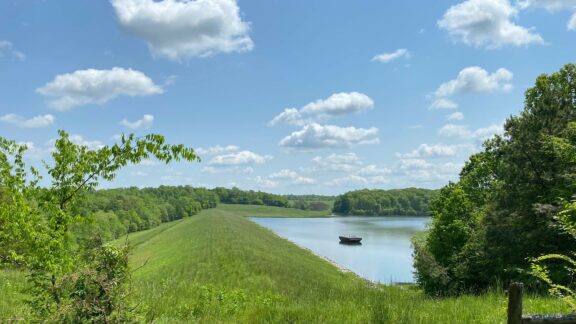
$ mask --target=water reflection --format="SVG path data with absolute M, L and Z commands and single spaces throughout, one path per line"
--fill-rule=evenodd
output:
M 274 231 L 275 233 L 330 259 L 369 280 L 385 283 L 398 282 L 413 282 L 412 254 L 411 239 L 413 235 L 423 230 L 429 218 L 421 217 L 349 217 L 315 218 L 251 218 L 251 220 Z M 339 244 L 339 235 L 349 235 L 362 237 L 362 245 Z

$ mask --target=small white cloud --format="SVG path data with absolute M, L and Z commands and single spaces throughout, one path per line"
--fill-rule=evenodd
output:
M 466 139 L 470 139 L 485 140 L 497 134 L 503 134 L 504 130 L 502 125 L 498 125 L 494 124 L 484 128 L 481 128 L 471 131 L 468 126 L 459 125 L 451 124 L 447 124 L 441 128 L 438 132 L 439 135 L 449 137 L 457 137 Z
M 148 173 L 141 171 L 134 171 L 130 173 L 131 176 L 140 177 L 147 177 L 148 175 Z
M 434 157 L 444 157 L 455 156 L 459 151 L 464 150 L 470 150 L 474 149 L 474 145 L 468 145 L 464 144 L 458 145 L 451 145 L 437 144 L 433 145 L 425 144 L 421 144 L 418 148 L 409 153 L 403 154 L 398 154 L 399 157 L 404 158 L 411 158 Z
M 155 84 L 151 79 L 141 72 L 130 69 L 116 67 L 109 70 L 100 70 L 92 69 L 75 71 L 75 72 L 56 76 L 54 80 L 36 90 L 39 93 L 47 97 L 56 97 L 49 101 L 49 105 L 58 110 L 68 110 L 78 106 L 89 104 L 94 104 L 101 105 L 121 95 L 132 96 L 146 96 L 159 94 L 163 93 L 163 89 Z
M 203 0 L 189 1 L 167 0 L 162 1 L 146 0 L 111 0 L 119 22 L 128 32 L 143 39 L 147 42 L 152 53 L 173 60 L 180 60 L 195 57 L 205 57 L 220 53 L 245 52 L 252 50 L 254 45 L 249 35 L 250 24 L 242 20 L 239 8 L 235 0 Z
M 540 35 L 536 33 L 532 33 L 530 29 L 515 24 L 512 20 L 518 14 L 518 9 L 511 5 L 509 0 L 466 0 L 449 8 L 444 15 L 442 19 L 438 21 L 438 26 L 442 29 L 446 30 L 454 39 L 462 42 L 468 45 L 477 47 L 498 48 L 508 45 L 515 46 L 524 46 L 532 44 L 543 44 L 544 41 Z
M 378 128 L 370 128 L 342 127 L 330 125 L 322 125 L 313 123 L 305 126 L 300 130 L 294 132 L 280 141 L 281 146 L 289 147 L 307 150 L 308 149 L 335 148 L 347 148 L 355 145 L 368 144 L 379 144 L 378 132 Z
M 127 119 L 123 119 L 120 124 L 123 126 L 133 130 L 140 129 L 148 129 L 152 127 L 154 120 L 154 116 L 152 115 L 145 114 L 142 119 L 132 122 L 128 121 Z
M 450 121 L 460 121 L 464 119 L 464 114 L 460 112 L 455 112 L 453 113 L 448 115 L 447 118 Z
M 233 166 L 243 166 L 257 164 L 263 164 L 272 159 L 272 156 L 268 155 L 260 155 L 250 151 L 245 150 L 234 153 L 224 154 L 215 156 L 210 160 L 208 164 L 214 166 L 220 167 Z
M 451 100 L 443 98 L 439 98 L 434 100 L 432 104 L 430 105 L 429 109 L 433 110 L 436 109 L 456 109 L 458 108 L 458 104 Z
M 205 148 L 199 147 L 201 148 L 196 149 L 196 153 L 200 155 L 209 155 L 207 156 L 234 153 L 240 151 L 239 147 L 234 145 L 230 145 L 224 146 L 216 145 L 216 146 Z
M 329 118 L 365 111 L 373 108 L 374 104 L 373 100 L 365 94 L 357 92 L 350 92 L 348 93 L 336 93 L 325 99 L 315 101 L 310 103 L 299 109 L 295 108 L 287 108 L 280 114 L 275 117 L 269 124 L 271 126 L 283 124 L 302 126 L 308 123 L 325 120 Z
M 23 53 L 15 49 L 12 43 L 8 41 L 4 40 L 0 40 L 0 58 L 6 57 L 6 56 L 14 58 L 18 60 L 23 61 L 26 59 L 26 55 Z
M 317 156 L 312 159 L 315 165 L 315 170 L 339 171 L 350 172 L 358 169 L 363 163 L 361 159 L 355 153 L 335 154 L 333 153 L 328 156 L 324 157 Z
M 15 125 L 22 128 L 41 128 L 46 127 L 52 125 L 55 121 L 55 117 L 49 114 L 36 116 L 29 119 L 23 117 L 15 114 L 7 114 L 0 117 L 0 121 L 11 124 Z
M 568 30 L 575 31 L 576 29 L 576 13 L 574 13 L 569 21 L 567 26 Z
M 519 2 L 518 5 L 521 9 L 526 9 L 530 7 L 543 8 L 551 12 L 567 9 L 572 9 L 576 8 L 576 0 L 525 0 Z
M 393 171 L 389 169 L 388 168 L 375 165 L 368 165 L 364 167 L 363 167 L 359 170 L 358 170 L 357 174 L 363 176 L 381 176 L 390 174 Z
M 382 62 L 383 63 L 387 63 L 392 61 L 403 57 L 406 58 L 410 58 L 410 54 L 408 50 L 406 49 L 399 49 L 391 53 L 384 53 L 377 55 L 372 58 L 372 61 Z
M 258 176 L 254 178 L 254 179 L 259 186 L 263 188 L 273 188 L 277 187 L 279 183 L 276 181 L 271 180 L 260 176 Z
M 465 68 L 459 72 L 458 77 L 455 79 L 441 84 L 434 94 L 438 97 L 443 97 L 452 95 L 458 93 L 467 93 L 490 92 L 498 91 L 505 92 L 512 90 L 512 86 L 509 82 L 513 79 L 513 73 L 502 67 L 492 74 L 490 74 L 485 70 L 477 66 L 473 66 Z
M 381 184 L 388 182 L 386 178 L 382 176 L 369 177 L 365 177 L 357 175 L 352 174 L 344 177 L 334 179 L 324 183 L 328 186 L 347 187 L 353 187 L 374 185 Z
M 284 169 L 274 173 L 270 174 L 269 177 L 271 179 L 279 179 L 290 180 L 291 184 L 302 185 L 307 185 L 316 184 L 316 180 L 311 178 L 302 176 L 296 172 L 291 170 L 285 169 Z

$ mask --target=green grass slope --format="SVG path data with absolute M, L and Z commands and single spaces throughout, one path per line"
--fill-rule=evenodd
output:
M 223 206 L 202 213 L 171 226 L 135 234 L 131 241 L 136 244 L 131 262 L 134 268 L 146 264 L 134 273 L 132 299 L 145 312 L 146 320 L 163 323 L 184 322 L 211 322 L 330 323 L 503 323 L 505 319 L 506 299 L 503 293 L 493 293 L 478 297 L 468 296 L 459 298 L 437 299 L 428 298 L 412 287 L 400 286 L 372 286 L 350 273 L 342 273 L 336 267 L 244 218 L 249 207 L 241 206 L 237 212 L 233 206 Z M 533 313 L 551 313 L 567 311 L 558 301 L 545 298 L 526 298 L 525 311 Z

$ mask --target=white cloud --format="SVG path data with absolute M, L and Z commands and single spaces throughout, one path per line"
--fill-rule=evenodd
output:
M 372 61 L 376 61 L 384 63 L 387 63 L 402 57 L 409 58 L 410 58 L 410 54 L 408 50 L 406 49 L 399 49 L 391 53 L 384 53 L 377 55 L 372 58 Z
M 385 167 L 381 167 L 376 165 L 368 165 L 366 166 L 361 168 L 357 173 L 358 175 L 367 176 L 380 176 L 389 174 L 393 171 Z
M 134 171 L 130 173 L 131 176 L 140 177 L 147 177 L 148 175 L 148 173 L 141 171 Z
M 429 109 L 456 109 L 458 108 L 458 104 L 451 100 L 443 98 L 439 98 L 434 100 L 434 102 L 430 105 Z
M 525 0 L 519 2 L 519 6 L 522 10 L 530 7 L 534 7 L 543 8 L 547 10 L 552 12 L 561 10 L 566 9 L 572 9 L 576 8 L 576 0 Z
M 517 16 L 518 9 L 511 5 L 509 0 L 467 0 L 456 5 L 452 6 L 447 10 L 442 19 L 438 21 L 438 26 L 442 29 L 446 30 L 453 38 L 471 46 L 493 48 L 499 48 L 506 45 L 517 46 L 523 46 L 531 44 L 543 44 L 544 41 L 540 35 L 536 33 L 532 33 L 530 29 L 517 25 L 511 20 Z
M 425 144 L 421 144 L 418 148 L 409 153 L 403 154 L 398 154 L 399 157 L 406 158 L 436 157 L 445 157 L 454 156 L 461 150 L 474 149 L 473 145 L 459 144 L 461 145 L 451 145 L 437 144 L 433 145 Z
M 0 40 L 0 58 L 7 56 L 23 61 L 26 59 L 26 55 L 23 53 L 15 49 L 12 43 L 8 41 L 4 40 Z
M 458 77 L 455 79 L 441 84 L 434 94 L 438 97 L 443 97 L 452 95 L 456 93 L 494 92 L 497 91 L 506 92 L 512 90 L 512 86 L 509 82 L 513 79 L 513 73 L 504 68 L 500 68 L 495 73 L 490 74 L 485 70 L 477 66 L 474 66 L 465 68 L 459 72 Z
M 280 114 L 275 117 L 269 124 L 272 126 L 279 124 L 285 124 L 301 126 L 313 122 L 321 121 L 331 117 L 335 117 L 368 110 L 374 108 L 374 103 L 372 99 L 363 93 L 353 92 L 343 93 L 336 93 L 325 99 L 318 100 L 310 103 L 299 109 L 295 108 L 287 108 Z
M 271 180 L 260 176 L 258 176 L 254 179 L 259 186 L 265 188 L 273 188 L 277 187 L 279 183 L 276 181 Z
M 328 186 L 349 187 L 365 186 L 381 184 L 387 183 L 389 181 L 385 177 L 381 176 L 369 177 L 365 177 L 357 175 L 352 174 L 344 177 L 337 178 L 324 183 Z
M 266 155 L 260 155 L 250 151 L 245 150 L 234 153 L 224 154 L 215 156 L 209 161 L 209 165 L 226 167 L 227 166 L 239 166 L 257 164 L 262 164 L 272 159 L 272 156 Z
M 0 117 L 0 121 L 11 124 L 15 125 L 22 128 L 41 128 L 46 127 L 52 125 L 55 121 L 55 117 L 49 114 L 36 116 L 29 119 L 23 117 L 15 114 L 7 114 Z
M 144 73 L 134 70 L 115 67 L 110 70 L 98 70 L 94 69 L 80 70 L 70 73 L 56 76 L 53 81 L 37 89 L 37 92 L 47 97 L 56 97 L 49 101 L 50 106 L 59 110 L 68 110 L 75 107 L 88 104 L 96 104 L 101 105 L 121 95 L 134 96 L 146 96 L 164 93 L 163 89 L 157 85 L 148 77 Z
M 254 173 L 254 169 L 251 167 L 241 167 L 237 166 L 231 167 L 224 167 L 220 166 L 218 167 L 206 166 L 208 167 L 204 167 L 201 171 L 202 173 L 219 174 L 217 173 L 233 172 L 245 174 L 250 174 Z
M 400 161 L 399 168 L 402 170 L 427 169 L 430 169 L 433 165 L 425 160 L 423 159 L 413 158 L 409 158 L 407 159 L 401 159 Z
M 304 126 L 301 130 L 294 132 L 280 141 L 281 146 L 303 149 L 338 148 L 343 148 L 350 147 L 354 145 L 365 144 L 379 144 L 378 132 L 378 128 L 368 128 L 342 127 L 330 125 L 322 125 L 315 123 Z
M 571 18 L 569 22 L 568 23 L 567 28 L 572 31 L 575 31 L 576 29 L 576 13 L 574 13 Z
M 92 150 L 96 150 L 100 149 L 104 147 L 104 145 L 101 141 L 97 140 L 88 140 L 81 136 L 82 135 L 75 134 L 71 134 L 73 135 L 69 135 L 69 139 L 72 143 L 88 147 L 88 149 Z M 54 145 L 57 139 L 53 138 L 54 139 L 51 139 L 46 142 L 46 146 L 51 148 L 49 149 L 53 150 L 54 149 Z
M 120 124 L 123 126 L 133 130 L 140 129 L 148 129 L 152 127 L 154 120 L 154 116 L 152 115 L 145 114 L 142 119 L 132 122 L 129 121 L 125 119 L 122 120 Z
M 464 114 L 460 112 L 455 112 L 453 113 L 448 115 L 447 118 L 450 121 L 460 121 L 464 119 Z
M 203 148 L 201 147 L 195 150 L 199 155 L 210 155 L 208 156 L 216 155 L 234 153 L 240 151 L 239 147 L 234 145 L 230 145 L 224 146 L 217 145 L 212 147 L 207 148 Z
M 449 137 L 457 137 L 466 139 L 470 139 L 485 140 L 497 134 L 503 134 L 504 130 L 502 125 L 494 124 L 484 128 L 480 128 L 475 130 L 470 130 L 468 126 L 451 124 L 447 124 L 441 128 L 438 132 L 439 135 Z
M 291 170 L 285 169 L 283 169 L 275 173 L 270 174 L 269 177 L 271 179 L 281 179 L 290 180 L 292 184 L 301 185 L 307 185 L 316 184 L 316 180 L 311 178 L 302 176 L 296 172 Z
M 239 8 L 235 0 L 203 0 L 189 1 L 167 0 L 162 1 L 146 0 L 111 0 L 116 13 L 119 23 L 130 33 L 145 40 L 153 54 L 173 60 L 180 60 L 195 57 L 205 57 L 220 53 L 244 52 L 252 50 L 254 45 L 249 35 L 250 24 L 242 20 Z
M 359 168 L 363 163 L 361 159 L 354 153 L 336 154 L 333 153 L 328 156 L 323 158 L 319 156 L 314 157 L 312 161 L 313 161 L 316 167 L 314 169 L 318 170 L 339 171 L 350 172 Z

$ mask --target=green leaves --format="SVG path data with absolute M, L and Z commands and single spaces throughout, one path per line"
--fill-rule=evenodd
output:
M 69 230 L 77 218 L 71 211 L 73 206 L 79 202 L 85 193 L 97 187 L 101 181 L 112 181 L 120 169 L 130 164 L 136 164 L 147 158 L 153 157 L 166 163 L 183 160 L 188 161 L 199 161 L 193 150 L 181 144 L 177 145 L 166 144 L 163 136 L 155 134 L 147 135 L 143 138 L 137 138 L 132 134 L 122 136 L 119 144 L 92 149 L 84 145 L 75 144 L 67 133 L 61 129 L 52 154 L 53 164 L 44 163 L 51 181 L 50 188 L 37 188 L 40 177 L 38 172 L 32 168 L 27 169 L 23 157 L 26 147 L 0 137 L 0 265 L 13 265 L 24 266 L 31 272 L 30 279 L 34 287 L 36 308 L 44 316 L 61 308 L 65 299 L 60 290 L 60 280 L 86 266 L 71 246 Z M 122 256 L 115 251 L 104 248 L 102 256 L 111 260 Z M 109 271 L 121 271 L 119 262 L 108 264 Z M 76 298 L 82 299 L 83 294 L 75 294 Z

